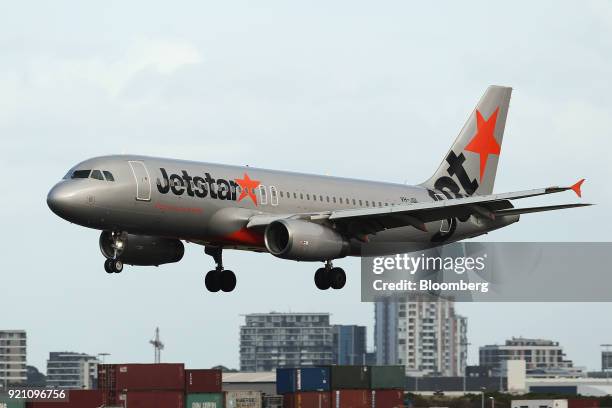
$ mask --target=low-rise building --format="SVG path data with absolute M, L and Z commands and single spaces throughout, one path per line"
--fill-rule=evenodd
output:
M 495 373 L 503 373 L 504 369 L 504 363 L 509 360 L 524 360 L 526 365 L 526 372 L 528 377 L 538 377 L 542 378 L 553 377 L 578 377 L 585 376 L 584 370 L 579 367 L 574 367 L 571 360 L 567 360 L 562 348 L 559 343 L 551 340 L 543 339 L 513 338 L 500 345 L 486 345 L 479 348 L 479 365 L 491 367 Z
M 94 388 L 97 376 L 97 366 L 99 362 L 97 357 L 82 353 L 68 352 L 51 352 L 47 361 L 47 375 L 46 382 L 49 387 L 64 389 L 89 389 Z

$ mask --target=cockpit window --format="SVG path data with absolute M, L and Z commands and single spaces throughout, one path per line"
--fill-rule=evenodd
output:
M 75 170 L 72 174 L 71 178 L 74 179 L 80 179 L 89 178 L 89 176 L 91 172 L 91 170 Z
M 99 170 L 93 170 L 91 174 L 91 178 L 104 181 L 104 178 L 101 171 Z
M 107 181 L 114 182 L 115 180 L 111 172 L 107 171 L 103 171 L 104 175 L 105 176 Z

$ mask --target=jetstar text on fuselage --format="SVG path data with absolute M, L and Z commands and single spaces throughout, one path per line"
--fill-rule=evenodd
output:
M 217 179 L 213 178 L 210 173 L 205 172 L 204 177 L 200 176 L 192 176 L 185 170 L 181 170 L 180 174 L 168 174 L 165 168 L 160 168 L 161 178 L 157 178 L 157 189 L 162 194 L 172 193 L 179 196 L 185 194 L 191 197 L 195 197 L 204 198 L 208 196 L 213 199 L 236 201 L 242 201 L 243 198 L 248 197 L 257 205 L 257 199 L 255 193 L 255 188 L 259 185 L 259 181 L 251 180 L 245 172 L 243 179 L 226 180 L 221 178 Z M 242 193 L 237 198 L 237 192 Z

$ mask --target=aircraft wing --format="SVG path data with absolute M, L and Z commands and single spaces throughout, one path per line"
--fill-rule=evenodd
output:
M 384 230 L 398 227 L 411 226 L 423 231 L 427 231 L 425 223 L 457 217 L 461 220 L 467 220 L 469 216 L 474 215 L 494 220 L 498 217 L 586 206 L 591 204 L 578 203 L 524 208 L 514 208 L 510 201 L 525 198 L 562 192 L 572 189 L 580 198 L 581 194 L 580 188 L 584 179 L 569 187 L 552 187 L 507 193 L 475 196 L 427 202 L 379 207 L 325 211 L 316 213 L 284 214 L 275 215 L 267 214 L 256 215 L 250 218 L 246 228 L 264 228 L 270 223 L 278 219 L 296 218 L 316 222 L 336 224 L 344 230 L 358 238 Z
M 387 229 L 410 225 L 426 232 L 426 223 L 456 217 L 465 221 L 469 216 L 474 215 L 494 220 L 498 217 L 528 213 L 587 206 L 592 204 L 578 203 L 526 208 L 515 208 L 510 204 L 511 200 L 526 198 L 572 190 L 581 197 L 580 187 L 584 179 L 579 182 L 569 187 L 552 187 L 515 192 L 449 199 L 439 201 L 361 209 L 350 209 L 333 211 L 328 218 L 330 222 L 346 226 L 348 231 L 359 234 L 368 234 Z

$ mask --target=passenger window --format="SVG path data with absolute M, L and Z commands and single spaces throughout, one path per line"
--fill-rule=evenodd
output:
M 359 202 L 359 206 L 363 206 L 362 201 L 360 198 Z
M 267 203 L 267 199 L 266 188 L 264 185 L 260 185 L 260 201 L 262 205 L 266 205 Z
M 101 171 L 99 170 L 93 170 L 91 174 L 91 178 L 104 181 L 104 178 Z
M 294 192 L 293 195 L 295 200 L 296 198 L 297 200 L 297 193 Z
M 308 201 L 309 199 L 310 201 L 310 195 L 308 194 L 306 196 Z
M 326 200 L 329 204 L 330 200 L 329 196 L 326 196 Z
M 364 202 L 366 203 L 366 207 L 369 207 L 369 201 L 367 200 Z
M 334 197 L 336 196 L 332 197 L 333 201 L 333 203 L 336 203 L 336 197 Z
M 104 175 L 105 176 L 107 181 L 114 182 L 115 180 L 111 172 L 107 171 L 103 171 Z
M 278 205 L 278 197 L 276 188 L 274 186 L 270 186 L 271 204 L 274 206 Z
M 72 174 L 71 178 L 74 179 L 82 179 L 89 178 L 89 176 L 91 172 L 91 170 L 75 170 Z
M 303 193 L 300 193 L 300 200 L 303 200 Z
M 353 199 L 352 200 L 353 205 L 356 205 L 356 201 L 357 200 Z
M 319 199 L 322 203 L 323 202 L 323 198 L 322 195 L 319 195 Z
M 339 203 L 342 204 L 343 202 L 343 200 L 340 196 L 339 201 Z
M 284 194 L 281 190 L 280 192 L 280 197 L 283 198 L 284 196 Z
M 313 201 L 317 201 L 317 196 L 313 194 Z

